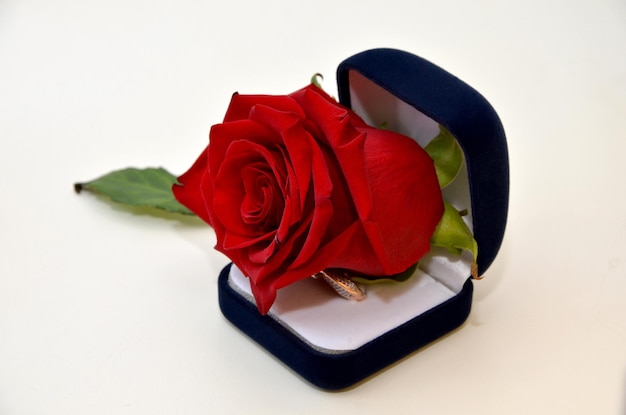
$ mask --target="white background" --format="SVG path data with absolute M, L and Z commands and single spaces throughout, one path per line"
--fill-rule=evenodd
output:
M 265 413 L 524 414 L 626 414 L 626 123 L 626 4 L 622 1 L 357 1 L 147 1 L 143 0 L 75 1 L 0 0 L 0 414 L 207 414 Z M 325 89 L 335 91 L 334 69 L 346 56 L 380 45 L 404 49 L 435 62 L 481 91 L 498 111 L 508 135 L 511 163 L 510 220 L 502 250 L 483 282 L 477 283 L 472 315 L 461 329 L 349 391 L 331 394 L 311 387 L 233 328 L 219 313 L 216 288 L 217 273 L 227 260 L 212 251 L 213 231 L 194 220 L 171 220 L 107 204 L 90 195 L 75 195 L 71 185 L 125 166 L 162 166 L 181 174 L 205 146 L 210 125 L 220 121 L 232 93 L 288 93 L 305 85 L 315 71 L 325 74 Z

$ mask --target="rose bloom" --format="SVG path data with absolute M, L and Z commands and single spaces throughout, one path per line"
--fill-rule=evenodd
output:
M 287 96 L 233 95 L 223 122 L 212 127 L 208 146 L 189 170 L 180 177 L 173 189 L 176 198 L 213 227 L 217 238 L 216 249 L 226 255 L 249 278 L 258 309 L 263 315 L 268 312 L 275 299 L 277 290 L 328 268 L 341 268 L 372 276 L 388 276 L 405 271 L 429 251 L 431 237 L 443 213 L 443 203 L 433 161 L 412 138 L 369 126 L 355 113 L 339 104 L 317 86 L 310 85 Z

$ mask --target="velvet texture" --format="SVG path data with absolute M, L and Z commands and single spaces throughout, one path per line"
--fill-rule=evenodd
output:
M 340 102 L 350 108 L 349 72 L 354 70 L 447 128 L 458 141 L 464 152 L 469 175 L 474 235 L 479 247 L 478 271 L 481 275 L 493 261 L 499 249 L 504 233 L 507 218 L 509 194 L 509 161 L 504 129 L 495 111 L 482 95 L 454 76 L 424 59 L 406 52 L 393 49 L 374 49 L 354 55 L 341 63 L 337 71 Z
M 502 241 L 507 217 L 509 184 L 508 155 L 504 131 L 498 116 L 490 105 L 481 95 L 466 84 L 442 69 L 415 55 L 392 49 L 375 49 L 358 54 L 343 61 L 337 70 L 340 102 L 350 107 L 349 71 L 356 71 L 448 129 L 458 140 L 464 152 L 469 176 L 474 232 L 479 248 L 478 263 L 479 273 L 484 272 L 493 261 Z M 236 326 L 312 384 L 324 389 L 339 390 L 353 385 L 458 327 L 469 316 L 473 287 L 469 277 L 459 294 L 357 349 L 342 353 L 325 353 L 308 345 L 270 316 L 261 316 L 253 304 L 228 285 L 229 266 L 222 271 L 219 281 L 220 305 L 224 315 Z
M 458 295 L 434 308 L 355 350 L 342 353 L 325 353 L 310 346 L 282 325 L 270 315 L 260 315 L 255 305 L 230 287 L 228 283 L 230 264 L 221 271 L 218 284 L 220 308 L 225 317 L 252 339 L 313 385 L 326 390 L 341 390 L 354 385 L 461 325 L 469 315 L 473 290 L 472 281 L 468 280 Z

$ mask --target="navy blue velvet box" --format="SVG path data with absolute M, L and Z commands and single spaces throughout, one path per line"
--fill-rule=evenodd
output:
M 329 288 L 310 278 L 282 289 L 267 316 L 260 315 L 252 298 L 247 280 L 235 266 L 229 265 L 222 270 L 219 279 L 219 301 L 224 316 L 251 338 L 312 384 L 327 390 L 343 389 L 354 385 L 432 341 L 459 327 L 470 314 L 473 287 L 470 275 L 471 258 L 466 253 L 458 257 L 435 247 L 422 261 L 410 280 L 401 284 L 376 284 L 368 287 L 368 300 L 354 303 L 339 298 Z M 371 125 L 386 124 L 387 128 L 411 137 L 424 147 L 437 133 L 441 124 L 457 139 L 464 153 L 464 167 L 454 183 L 443 189 L 444 198 L 460 210 L 467 210 L 466 222 L 473 231 L 479 247 L 478 264 L 479 276 L 485 272 L 496 256 L 504 234 L 508 207 L 508 159 L 505 135 L 499 118 L 489 103 L 475 90 L 446 71 L 415 55 L 392 49 L 374 49 L 354 55 L 340 64 L 337 73 L 340 102 L 354 110 Z

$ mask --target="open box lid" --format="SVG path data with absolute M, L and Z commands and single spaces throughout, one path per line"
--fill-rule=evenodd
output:
M 437 124 L 444 126 L 457 140 L 464 153 L 466 166 L 468 192 L 473 232 L 479 248 L 478 262 L 478 272 L 481 276 L 494 260 L 502 242 L 507 218 L 509 193 L 509 172 L 508 153 L 504 129 L 495 111 L 485 98 L 470 86 L 444 70 L 424 59 L 403 51 L 392 49 L 374 49 L 359 53 L 343 61 L 338 67 L 337 76 L 340 102 L 361 115 L 370 125 L 381 125 L 385 123 L 389 129 L 414 138 L 423 146 L 436 134 Z M 457 189 L 447 197 L 463 199 L 463 189 Z

